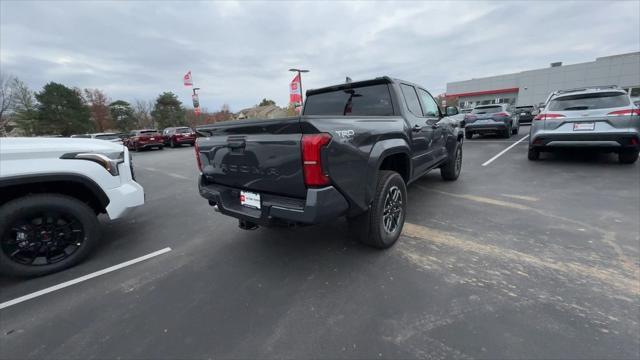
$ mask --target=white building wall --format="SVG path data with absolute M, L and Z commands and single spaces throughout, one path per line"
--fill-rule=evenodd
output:
M 617 85 L 622 88 L 640 87 L 640 52 L 617 55 L 598 58 L 592 62 L 568 65 L 525 71 L 518 73 L 447 83 L 447 94 L 453 94 L 514 88 L 519 88 L 517 99 L 517 105 L 532 105 L 545 101 L 550 92 L 557 90 L 575 88 L 586 86 L 611 85 Z M 507 94 L 489 95 L 489 98 L 499 98 Z M 477 96 L 478 100 L 487 98 L 487 95 Z M 471 98 L 465 97 L 466 101 Z

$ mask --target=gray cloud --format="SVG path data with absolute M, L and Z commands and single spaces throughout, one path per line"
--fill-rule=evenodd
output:
M 162 2 L 25 2 L 1 1 L 0 6 L 0 63 L 2 72 L 18 76 L 36 90 L 50 80 L 72 86 L 104 89 L 112 99 L 153 99 L 162 91 L 174 91 L 186 105 L 190 103 L 190 90 L 182 86 L 181 77 L 191 69 L 197 86 L 202 87 L 201 104 L 212 111 L 226 102 L 235 110 L 255 104 L 263 97 L 274 98 L 281 106 L 288 102 L 288 83 L 293 75 L 286 70 L 297 65 L 313 70 L 303 78 L 305 89 L 342 82 L 346 75 L 359 79 L 389 75 L 420 83 L 436 94 L 443 92 L 446 82 L 548 66 L 553 61 L 572 63 L 592 60 L 596 57 L 640 50 L 640 2 L 606 2 L 418 2 L 396 3 L 370 2 Z

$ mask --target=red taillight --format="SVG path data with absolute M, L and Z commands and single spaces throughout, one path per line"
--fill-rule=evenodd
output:
M 321 134 L 303 135 L 302 140 L 302 154 L 304 178 L 305 185 L 312 187 L 325 186 L 331 183 L 327 174 L 323 171 L 321 157 L 321 149 L 331 141 L 331 135 L 327 133 L 319 133 Z
M 493 114 L 493 116 L 497 116 L 508 117 L 509 115 L 508 113 L 504 112 L 501 112 Z
M 197 162 L 198 169 L 199 169 L 201 173 L 203 170 L 202 161 L 201 163 L 200 154 L 200 148 L 197 140 L 195 143 L 195 154 Z
M 546 113 L 548 114 L 542 113 L 533 118 L 535 119 L 533 120 L 539 120 L 554 119 L 566 117 L 564 115 L 560 114 Z
M 640 109 L 623 109 L 625 110 L 620 110 L 611 112 L 606 115 L 608 116 L 627 116 L 636 115 L 640 116 Z

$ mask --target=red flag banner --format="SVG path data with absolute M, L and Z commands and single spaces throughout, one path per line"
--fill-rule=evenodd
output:
M 193 86 L 193 82 L 191 72 L 190 70 L 189 72 L 185 74 L 183 78 L 184 84 L 184 86 Z
M 291 82 L 290 85 L 290 103 L 299 104 L 301 105 L 302 98 L 300 86 L 300 76 L 298 73 Z

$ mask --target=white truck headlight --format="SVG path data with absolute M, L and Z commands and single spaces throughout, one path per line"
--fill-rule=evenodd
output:
M 118 164 L 124 163 L 124 153 L 122 150 L 121 152 L 105 153 L 91 152 L 69 153 L 65 154 L 60 157 L 62 159 L 68 159 L 85 160 L 92 161 L 100 165 L 112 175 L 117 177 L 119 174 Z

